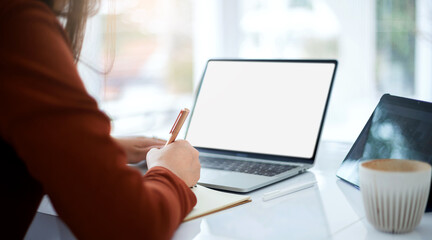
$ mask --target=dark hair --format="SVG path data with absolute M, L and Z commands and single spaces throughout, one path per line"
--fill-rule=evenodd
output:
M 56 0 L 41 0 L 49 6 L 58 17 L 60 17 L 64 24 L 64 28 L 69 40 L 70 47 L 74 58 L 76 63 L 79 61 L 81 51 L 84 37 L 87 18 L 97 13 L 100 4 L 100 0 L 62 0 L 64 1 L 60 9 L 56 9 Z

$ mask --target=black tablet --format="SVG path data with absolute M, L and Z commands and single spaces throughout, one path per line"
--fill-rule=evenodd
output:
M 359 186 L 359 164 L 364 161 L 372 159 L 381 159 L 386 158 L 419 160 L 432 164 L 432 103 L 399 97 L 386 94 L 381 97 L 380 101 L 362 131 L 345 158 L 337 172 L 337 176 L 358 188 Z M 430 192 L 426 211 L 432 211 L 431 194 Z

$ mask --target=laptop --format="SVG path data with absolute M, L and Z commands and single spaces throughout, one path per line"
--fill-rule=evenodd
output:
M 207 63 L 193 106 L 185 137 L 200 153 L 201 173 L 200 184 L 212 188 L 236 192 L 248 192 L 302 173 L 313 166 L 331 90 L 337 66 L 337 60 L 273 60 L 211 59 Z
M 337 171 L 337 176 L 341 179 L 354 186 L 359 189 L 359 167 L 362 162 L 373 159 L 408 159 L 426 162 L 432 165 L 432 103 L 388 94 L 384 94 L 381 98 L 375 109 Z M 428 202 L 426 208 L 427 213 L 432 211 L 432 191 L 430 191 Z

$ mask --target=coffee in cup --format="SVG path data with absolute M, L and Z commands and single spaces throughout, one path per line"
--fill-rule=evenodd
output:
M 413 160 L 387 159 L 376 159 L 361 163 L 359 176 L 360 178 L 360 188 L 362 195 L 367 219 L 375 228 L 381 231 L 395 233 L 403 233 L 412 231 L 418 225 L 425 210 L 428 198 L 431 181 L 431 165 L 424 162 Z

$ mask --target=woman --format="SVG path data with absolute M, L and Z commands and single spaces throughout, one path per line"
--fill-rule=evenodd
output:
M 148 150 L 154 146 L 162 146 L 163 142 L 150 139 L 114 139 L 110 137 L 110 123 L 106 115 L 99 111 L 96 103 L 85 90 L 75 65 L 78 60 L 86 17 L 94 4 L 85 0 L 1 0 L 0 5 L 0 142 L 1 165 L 0 181 L 2 220 L 2 238 L 13 239 L 24 237 L 43 195 L 48 194 L 55 209 L 78 239 L 169 239 L 183 219 L 196 203 L 196 198 L 189 188 L 198 181 L 200 168 L 197 151 L 186 141 L 177 141 L 163 148 Z M 135 161 L 147 155 L 148 172 L 144 176 L 126 165 L 127 159 Z M 66 23 L 64 28 L 56 18 L 60 15 L 65 16 Z

